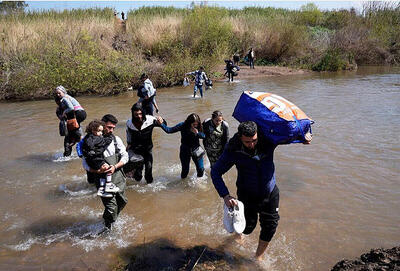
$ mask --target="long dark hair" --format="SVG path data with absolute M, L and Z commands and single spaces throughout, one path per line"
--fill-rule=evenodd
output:
M 203 132 L 203 129 L 201 121 L 199 115 L 195 113 L 191 113 L 193 114 L 188 115 L 184 123 L 185 126 L 190 129 L 192 123 L 197 122 L 198 122 L 197 130 L 200 132 Z

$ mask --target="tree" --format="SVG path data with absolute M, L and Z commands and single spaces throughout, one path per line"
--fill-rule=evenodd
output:
M 4 1 L 0 2 L 0 13 L 10 13 L 19 12 L 23 12 L 25 7 L 28 6 L 25 2 L 26 1 Z

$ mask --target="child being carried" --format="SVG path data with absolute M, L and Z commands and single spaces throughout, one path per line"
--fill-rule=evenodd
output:
M 83 140 L 82 147 L 82 153 L 89 167 L 95 170 L 100 170 L 98 169 L 106 170 L 111 167 L 109 164 L 107 164 L 104 158 L 103 153 L 106 149 L 112 142 L 112 137 L 103 137 L 103 130 L 105 123 L 99 120 L 93 120 L 87 125 L 86 130 L 86 135 Z M 114 196 L 110 193 L 115 193 L 119 191 L 119 188 L 112 183 L 112 175 L 104 173 L 100 178 L 100 186 L 98 190 L 97 195 L 103 197 L 110 197 Z

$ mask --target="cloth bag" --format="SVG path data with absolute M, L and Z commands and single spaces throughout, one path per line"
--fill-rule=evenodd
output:
M 190 85 L 190 84 L 189 80 L 186 76 L 183 81 L 183 86 L 185 87 Z
M 67 127 L 68 131 L 72 131 L 78 129 L 79 127 L 79 125 L 76 118 L 71 119 L 67 120 Z
M 301 109 L 291 102 L 275 94 L 263 92 L 244 91 L 238 101 L 232 116 L 240 122 L 249 121 L 253 121 L 258 125 L 262 132 L 269 140 L 275 144 L 279 144 L 302 143 L 306 141 L 305 136 L 308 132 L 312 133 L 311 125 L 315 122 L 305 114 Z
M 198 159 L 202 157 L 205 153 L 205 150 L 200 146 L 197 147 L 197 148 L 192 151 L 192 155 L 193 157 Z

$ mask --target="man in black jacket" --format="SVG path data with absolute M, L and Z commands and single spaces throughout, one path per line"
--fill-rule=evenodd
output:
M 258 245 L 255 257 L 260 261 L 270 242 L 275 233 L 280 218 L 279 213 L 279 190 L 276 184 L 275 175 L 275 168 L 273 160 L 274 152 L 277 146 L 258 133 L 257 124 L 251 121 L 241 122 L 238 128 L 238 132 L 230 140 L 221 156 L 211 170 L 211 177 L 215 188 L 227 207 L 232 207 L 237 204 L 236 198 L 232 197 L 222 177 L 229 169 L 235 165 L 237 169 L 237 178 L 236 183 L 238 200 L 244 203 L 244 213 L 246 221 L 246 226 L 243 234 L 247 235 L 253 232 L 259 219 L 261 228 Z M 307 134 L 305 144 L 309 144 L 312 138 L 311 134 Z
M 136 163 L 134 175 L 134 179 L 139 182 L 142 178 L 143 166 L 145 169 L 145 179 L 147 183 L 153 183 L 152 168 L 153 161 L 152 150 L 153 146 L 152 137 L 153 127 L 160 127 L 160 124 L 156 118 L 150 115 L 144 115 L 142 106 L 140 103 L 136 103 L 131 107 L 132 118 L 127 121 L 126 126 L 127 144 L 127 148 L 130 164 Z

